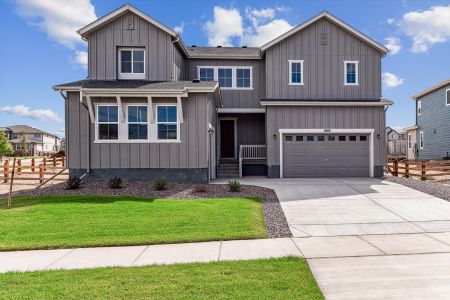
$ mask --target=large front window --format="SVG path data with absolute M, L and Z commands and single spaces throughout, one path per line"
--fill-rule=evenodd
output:
M 148 137 L 148 129 L 147 118 L 148 114 L 147 110 L 147 106 L 128 106 L 128 140 L 146 140 Z
M 344 84 L 347 85 L 358 85 L 358 61 L 344 61 L 344 71 L 345 79 Z
M 157 130 L 158 140 L 178 140 L 178 131 L 177 106 L 173 105 L 169 106 L 165 105 L 164 106 L 160 105 L 162 106 L 157 106 Z
M 118 106 L 107 106 L 99 105 L 97 113 L 98 115 L 97 121 L 98 125 L 98 140 L 118 140 Z
M 145 79 L 145 50 L 140 48 L 136 49 L 119 49 L 119 79 Z

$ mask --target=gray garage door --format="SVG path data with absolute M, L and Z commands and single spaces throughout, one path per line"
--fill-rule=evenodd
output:
M 369 176 L 369 137 L 366 135 L 284 135 L 283 156 L 283 177 L 314 177 L 337 176 Z

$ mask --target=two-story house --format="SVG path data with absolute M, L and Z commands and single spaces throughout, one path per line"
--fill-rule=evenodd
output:
M 216 177 L 218 169 L 229 175 L 236 175 L 238 163 L 243 162 L 242 173 L 275 177 L 340 176 L 382 176 L 386 157 L 385 108 L 393 102 L 381 99 L 381 60 L 387 52 L 386 48 L 329 13 L 323 12 L 261 47 L 214 47 L 186 46 L 176 32 L 128 4 L 79 30 L 81 37 L 88 42 L 88 79 L 54 86 L 66 100 L 66 136 L 68 164 L 71 173 L 80 175 L 86 172 L 93 176 L 106 178 L 113 175 L 142 179 L 164 177 L 174 180 L 207 181 Z
M 412 97 L 415 102 L 416 110 L 416 124 L 415 128 L 417 160 L 439 160 L 450 155 L 450 78 Z
M 15 155 L 31 155 L 29 156 L 51 154 L 57 152 L 60 147 L 60 138 L 55 135 L 27 125 L 14 125 L 6 127 L 10 130 L 9 137 L 9 142 L 12 144 L 15 151 Z
M 386 130 L 387 152 L 388 155 L 393 156 L 399 157 L 400 156 L 406 156 L 407 148 L 407 136 L 406 132 L 404 132 L 398 131 L 390 127 L 387 127 Z

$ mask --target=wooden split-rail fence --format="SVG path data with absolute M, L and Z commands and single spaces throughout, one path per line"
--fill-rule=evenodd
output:
M 60 157 L 52 156 L 54 157 L 49 157 L 25 159 L 7 159 L 0 165 L 0 182 L 7 183 L 11 180 L 18 181 L 26 180 L 29 181 L 33 180 L 37 181 L 41 184 L 51 178 L 53 180 L 66 180 L 63 178 L 52 178 L 56 175 L 63 172 L 66 168 L 66 162 L 65 157 Z
M 444 176 L 450 176 L 450 160 L 434 161 L 412 161 L 393 159 L 389 159 L 388 164 L 388 172 L 394 176 L 402 176 L 408 178 L 418 177 L 423 181 L 431 179 L 435 179 Z

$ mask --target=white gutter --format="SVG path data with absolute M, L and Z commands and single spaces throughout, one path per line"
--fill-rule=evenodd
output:
M 335 101 L 291 101 L 276 100 L 272 101 L 261 101 L 261 106 L 382 106 L 391 105 L 394 103 L 390 100 L 374 101 L 369 102 L 353 101 L 347 101 L 343 102 Z

